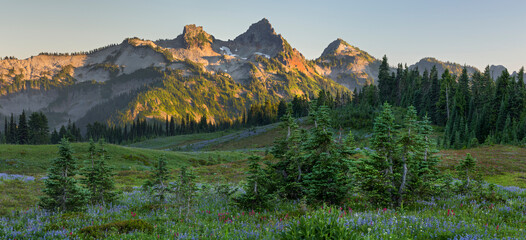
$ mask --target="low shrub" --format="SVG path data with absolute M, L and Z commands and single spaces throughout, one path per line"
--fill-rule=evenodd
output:
M 300 239 L 346 239 L 350 240 L 355 239 L 359 239 L 359 235 L 344 225 L 343 221 L 339 221 L 338 216 L 331 214 L 321 213 L 319 212 L 309 216 L 305 215 L 295 221 L 293 220 L 292 222 L 281 235 L 281 239 L 287 240 Z
M 132 220 L 127 220 L 109 223 L 101 225 L 95 226 L 91 226 L 85 227 L 79 230 L 78 234 L 81 238 L 88 239 L 98 239 L 102 237 L 105 232 L 115 232 L 119 234 L 124 234 L 135 231 L 142 232 L 152 232 L 154 227 L 149 223 L 141 219 L 130 219 Z

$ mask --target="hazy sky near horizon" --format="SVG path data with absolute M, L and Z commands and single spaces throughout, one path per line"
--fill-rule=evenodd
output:
M 387 55 L 392 66 L 398 63 L 412 64 L 424 57 L 435 57 L 440 60 L 472 65 L 479 68 L 489 65 L 505 65 L 512 73 L 526 64 L 526 1 L 520 0 L 445 0 L 425 1 L 421 0 L 343 1 L 267 0 L 263 1 L 197 0 L 178 1 L 160 0 L 143 1 L 133 0 L 11 0 L 0 0 L 0 56 L 14 56 L 22 59 L 43 52 L 65 52 L 86 51 L 114 43 L 120 43 L 123 39 L 134 36 L 152 40 L 174 38 L 181 33 L 185 24 L 196 24 L 204 27 L 205 31 L 222 40 L 232 39 L 247 30 L 249 26 L 263 18 L 267 18 L 277 32 L 283 35 L 290 44 L 310 59 L 317 58 L 328 44 L 338 37 L 378 58 Z

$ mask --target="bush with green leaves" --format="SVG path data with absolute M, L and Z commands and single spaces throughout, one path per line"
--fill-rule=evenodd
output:
M 285 231 L 282 232 L 280 239 L 287 240 L 305 239 L 318 240 L 347 239 L 345 240 L 361 239 L 361 236 L 345 225 L 335 209 L 331 209 L 331 212 L 324 209 L 314 212 L 310 215 L 304 215 L 291 221 L 290 225 L 286 227 Z M 331 213 L 334 210 L 335 214 Z
M 79 230 L 78 235 L 83 239 L 103 239 L 108 232 L 115 232 L 121 234 L 132 232 L 144 232 L 151 233 L 155 228 L 149 223 L 141 219 L 129 219 L 131 220 L 126 220 L 108 223 L 100 225 L 90 226 L 85 227 Z

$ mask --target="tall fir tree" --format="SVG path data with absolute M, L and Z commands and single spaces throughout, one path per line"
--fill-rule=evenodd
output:
M 9 126 L 8 121 L 6 116 L 4 119 L 4 133 L 3 131 L 4 137 L 4 143 L 9 143 L 9 134 L 10 136 L 9 130 Z
M 18 139 L 17 135 L 18 131 L 16 122 L 15 122 L 13 113 L 11 113 L 11 115 L 9 125 L 9 133 L 7 137 L 8 141 L 8 143 L 12 144 L 16 144 L 18 143 Z
M 269 207 L 274 196 L 269 190 L 269 180 L 266 173 L 260 166 L 261 159 L 262 158 L 256 155 L 252 155 L 249 159 L 249 170 L 247 180 L 247 182 L 243 188 L 245 192 L 241 195 L 234 198 L 235 203 L 240 207 L 244 209 L 250 210 L 254 210 L 265 209 Z
M 394 116 L 392 112 L 390 104 L 384 103 L 382 111 L 376 119 L 374 123 L 373 136 L 371 142 L 371 146 L 374 151 L 370 158 L 363 159 L 357 164 L 358 178 L 361 189 L 371 201 L 378 205 L 392 205 L 396 200 L 396 195 L 394 185 L 394 171 L 393 164 L 399 160 L 397 155 L 398 149 L 396 137 L 397 131 Z
M 165 203 L 166 195 L 172 191 L 172 187 L 171 189 L 169 182 L 170 176 L 169 169 L 166 162 L 166 157 L 163 155 L 158 158 L 158 162 L 155 168 L 148 179 L 142 187 L 149 192 L 153 196 L 153 200 L 156 201 L 156 200 L 162 203 Z
M 40 199 L 39 205 L 43 208 L 48 210 L 71 211 L 75 211 L 84 208 L 85 200 L 85 194 L 82 188 L 77 183 L 76 177 L 77 173 L 77 166 L 76 159 L 73 155 L 73 151 L 68 140 L 64 137 L 61 141 L 59 148 L 59 157 L 53 160 L 51 168 L 48 171 L 47 178 L 44 182 L 45 186 L 44 192 L 45 196 Z
M 431 117 L 430 118 L 433 123 L 438 124 L 438 117 L 436 113 L 437 111 L 437 103 L 439 102 L 440 94 L 440 84 L 438 76 L 438 72 L 435 65 L 433 67 L 430 73 L 430 85 L 431 83 L 430 89 L 428 95 L 429 100 L 427 104 L 427 109 L 426 114 Z
M 391 76 L 390 72 L 390 68 L 388 62 L 387 56 L 384 55 L 379 69 L 378 80 L 378 84 L 379 94 L 381 98 L 381 102 L 392 102 L 392 93 L 395 89 L 392 88 L 393 86 L 392 82 L 394 81 Z
M 452 77 L 447 68 L 441 76 L 440 85 L 440 92 L 438 101 L 436 105 L 437 109 L 437 115 L 436 119 L 438 125 L 444 126 L 450 118 L 452 113 L 453 99 L 455 88 L 454 90 L 455 82 L 453 76 Z
M 344 199 L 349 188 L 349 183 L 346 174 L 347 170 L 340 151 L 336 146 L 333 139 L 333 134 L 330 128 L 330 120 L 328 114 L 329 109 L 325 106 L 319 106 L 315 111 L 313 117 L 316 123 L 315 127 L 311 128 L 308 140 L 304 143 L 305 159 L 306 164 L 309 170 L 305 176 L 305 186 L 307 199 L 313 202 L 323 202 L 335 204 L 339 203 Z
M 436 154 L 438 151 L 436 148 L 436 144 L 432 138 L 433 130 L 429 117 L 427 115 L 419 122 L 417 130 L 420 138 L 418 142 L 418 151 L 415 152 L 415 157 L 419 160 L 416 164 L 416 168 L 412 175 L 412 179 L 409 187 L 414 195 L 422 197 L 431 196 L 436 193 L 437 187 L 434 183 L 439 180 L 441 176 L 437 168 L 440 160 Z
M 177 194 L 182 204 L 182 206 L 185 206 L 187 211 L 187 215 L 191 214 L 190 213 L 190 206 L 192 205 L 197 188 L 195 184 L 195 180 L 196 176 L 194 175 L 192 171 L 185 166 L 183 166 L 180 171 L 179 179 L 178 184 L 176 191 Z M 182 210 L 180 207 L 180 211 Z
M 467 71 L 467 67 L 464 67 L 458 81 L 458 84 L 455 93 L 454 99 L 455 107 L 459 116 L 466 118 L 468 114 L 468 106 L 471 98 L 469 78 Z
M 99 140 L 99 150 L 97 155 L 95 145 L 91 138 L 88 151 L 91 167 L 86 167 L 83 172 L 84 182 L 88 191 L 88 198 L 91 204 L 104 204 L 113 202 L 116 196 L 112 168 L 106 165 L 110 158 L 105 149 L 104 137 Z
M 293 118 L 292 104 L 288 104 L 286 113 L 282 118 L 281 126 L 285 133 L 283 137 L 276 140 L 271 152 L 274 157 L 280 161 L 271 165 L 271 168 L 274 170 L 276 182 L 275 186 L 273 190 L 283 197 L 291 199 L 298 199 L 304 196 L 304 188 L 301 186 L 304 179 L 305 165 L 302 156 L 301 144 L 302 142 L 302 136 L 304 136 L 299 129 L 295 119 Z
M 48 122 L 47 117 L 41 112 L 34 112 L 30 115 L 28 123 L 29 129 L 29 143 L 34 144 L 48 144 L 50 141 Z
M 25 112 L 26 111 L 22 111 L 22 113 L 19 117 L 19 120 L 17 132 L 17 140 L 19 144 L 28 144 L 29 142 L 29 128 L 27 124 L 27 120 Z
M 422 152 L 422 148 L 424 144 L 418 133 L 419 127 L 416 110 L 414 107 L 410 106 L 404 119 L 404 128 L 398 140 L 400 147 L 399 161 L 393 162 L 393 167 L 395 174 L 394 188 L 397 190 L 396 197 L 396 206 L 400 206 L 410 191 L 407 190 L 410 179 L 418 170 L 419 158 L 419 152 Z

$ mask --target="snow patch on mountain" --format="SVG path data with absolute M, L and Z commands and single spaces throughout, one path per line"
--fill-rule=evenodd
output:
M 238 56 L 237 54 L 233 54 L 230 49 L 231 48 L 225 47 L 227 46 L 224 46 L 220 47 L 220 50 L 226 53 L 224 54 L 227 55 L 235 57 L 239 57 Z
M 258 55 L 260 55 L 266 57 L 268 59 L 270 59 L 270 56 L 267 54 L 265 54 L 260 52 L 256 52 L 253 54 Z

